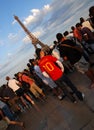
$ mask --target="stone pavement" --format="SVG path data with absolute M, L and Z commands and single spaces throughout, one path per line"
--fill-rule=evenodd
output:
M 68 75 L 69 77 L 77 87 L 79 89 L 83 92 L 85 93 L 85 98 L 84 102 L 82 102 L 78 100 L 78 104 L 74 104 L 66 97 L 65 96 L 64 100 L 60 101 L 50 93 L 47 97 L 46 102 L 39 102 L 38 100 L 37 104 L 39 107 L 41 111 L 41 112 L 36 111 L 34 108 L 35 107 L 32 107 L 28 109 L 24 112 L 19 115 L 19 120 L 24 121 L 25 123 L 25 129 L 23 130 L 94 130 L 94 93 L 94 89 L 89 89 L 90 81 L 86 76 L 81 74 L 77 72 L 74 72 Z M 10 126 L 6 129 L 9 130 L 22 130 L 22 128 L 17 126 Z

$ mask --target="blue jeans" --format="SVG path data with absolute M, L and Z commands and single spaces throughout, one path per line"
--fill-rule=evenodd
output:
M 6 116 L 11 120 L 15 120 L 15 119 L 12 112 L 11 111 L 10 109 L 6 104 L 2 109 L 5 115 Z

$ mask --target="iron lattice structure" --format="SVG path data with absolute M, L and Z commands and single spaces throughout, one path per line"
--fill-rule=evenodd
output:
M 29 31 L 25 26 L 19 19 L 17 16 L 14 16 L 15 20 L 20 24 L 23 29 L 29 37 L 31 41 L 35 48 L 36 50 L 37 48 L 37 44 L 39 44 L 43 50 L 47 52 L 51 50 L 50 49 L 48 45 L 46 45 L 43 43 Z

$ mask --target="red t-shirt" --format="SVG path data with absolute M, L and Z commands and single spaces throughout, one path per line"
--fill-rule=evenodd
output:
M 46 55 L 48 56 L 45 56 L 39 60 L 39 66 L 42 72 L 44 72 L 45 71 L 54 81 L 58 79 L 62 76 L 63 72 L 61 70 L 56 64 L 57 59 L 54 57 L 50 55 Z
M 23 81 L 30 84 L 31 85 L 34 81 L 29 77 L 24 74 L 22 74 L 22 77 L 18 80 Z
M 73 33 L 74 37 L 75 37 L 80 41 L 82 41 L 82 35 L 79 30 L 75 29 Z

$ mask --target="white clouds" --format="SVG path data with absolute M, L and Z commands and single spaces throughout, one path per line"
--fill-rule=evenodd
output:
M 31 34 L 32 36 L 32 34 L 37 38 L 42 37 L 40 36 L 44 35 L 45 32 L 44 31 L 42 28 L 36 28 L 36 31 L 35 32 Z M 25 36 L 22 41 L 26 44 L 30 43 L 31 42 L 32 42 L 29 37 L 30 36 Z
M 16 22 L 16 20 L 15 20 L 12 22 L 13 26 Z
M 21 41 L 23 33 L 21 32 L 23 31 L 19 31 L 16 33 L 9 33 L 8 36 L 8 40 L 9 40 L 8 44 L 14 44 L 15 47 L 15 44 L 19 43 Z
M 2 66 L 0 63 L 0 68 L 1 70 Z
M 43 36 L 44 36 L 45 32 L 45 31 L 42 26 L 37 26 L 39 27 L 36 27 L 32 34 L 36 37 L 39 38 Z
M 26 21 L 22 22 L 27 26 L 31 24 L 32 23 L 36 22 L 36 20 L 34 16 L 30 15 L 24 20 Z
M 30 38 L 27 36 L 25 37 L 24 37 L 22 41 L 23 41 L 23 43 L 27 44 L 31 42 Z
M 24 25 L 28 27 L 26 28 L 31 27 L 32 31 L 31 32 L 33 31 L 33 34 L 38 38 L 44 35 L 45 34 L 45 30 L 43 25 L 44 23 L 43 22 L 45 21 L 45 17 L 47 20 L 47 15 L 50 13 L 51 9 L 50 5 L 44 5 L 44 6 L 41 10 L 37 9 L 32 9 L 31 11 L 32 15 L 31 13 L 27 18 L 26 17 L 23 23 L 26 24 Z M 30 42 L 29 38 L 26 36 L 23 40 L 24 43 Z
M 0 40 L 0 46 L 4 45 L 4 41 L 2 40 Z
M 11 40 L 16 38 L 17 36 L 17 34 L 10 33 L 8 36 L 9 39 Z
M 31 27 L 32 30 L 34 35 L 37 37 L 41 37 L 44 33 L 45 35 L 45 32 L 42 26 L 40 26 L 47 14 L 49 13 L 50 9 L 50 5 L 44 5 L 44 7 L 43 8 L 39 10 L 40 9 L 32 9 L 30 12 L 32 13 L 26 18 L 25 19 L 23 22 L 24 24 L 27 28 Z M 16 34 L 10 33 L 8 36 L 9 39 L 12 40 L 17 41 L 17 40 L 19 36 L 19 34 Z M 28 42 L 29 44 L 30 40 L 28 36 L 25 36 L 22 41 L 27 44 Z M 15 24 L 16 21 L 14 20 L 12 24 Z
M 55 0 L 49 5 L 44 5 L 44 7 L 43 8 L 39 10 L 40 9 L 32 9 L 31 11 L 32 15 L 31 13 L 24 21 L 25 25 L 31 29 L 31 33 L 32 31 L 34 35 L 35 33 L 35 36 L 39 38 L 42 37 L 44 39 L 48 37 L 52 37 L 54 36 L 55 38 L 55 34 L 60 31 L 63 33 L 66 29 L 73 24 L 75 25 L 75 23 L 77 19 L 77 14 L 78 16 L 78 21 L 80 16 L 78 15 L 81 9 L 85 10 L 84 9 L 84 7 L 85 3 L 78 0 L 76 1 L 72 0 L 68 1 L 70 0 L 63 0 L 63 1 L 61 0 L 57 1 L 59 0 Z M 26 43 L 26 38 L 24 39 L 25 41 Z M 50 34 L 52 35 L 49 35 Z M 28 43 L 28 40 L 27 41 Z
M 39 15 L 40 15 L 40 10 L 38 9 L 32 9 L 31 12 L 33 15 L 31 16 L 35 17 Z
M 44 5 L 44 6 L 41 10 L 37 9 L 32 9 L 30 12 L 32 13 L 26 18 L 25 19 L 23 22 L 26 27 L 27 25 L 27 28 L 31 27 L 31 28 L 34 33 L 33 34 L 37 37 L 41 37 L 44 33 L 42 26 L 40 28 L 40 26 L 43 21 L 43 20 L 46 16 L 46 15 L 50 10 L 50 6 L 48 5 Z M 10 33 L 8 37 L 10 40 L 15 40 L 16 41 L 19 36 L 20 35 Z M 30 40 L 28 36 L 24 37 L 22 41 L 27 44 L 28 42 L 29 44 Z M 14 20 L 12 24 L 15 24 L 16 21 Z
M 12 53 L 9 52 L 8 55 L 9 59 L 10 58 L 12 57 Z
M 44 5 L 42 12 L 45 14 L 49 13 L 51 10 L 50 5 L 48 4 L 46 5 Z
M 31 14 L 24 20 L 24 24 L 27 26 L 31 25 L 29 24 L 34 24 L 34 26 L 37 22 L 39 26 L 39 23 L 41 23 L 45 16 L 50 10 L 50 6 L 48 5 L 44 5 L 43 9 L 39 10 L 40 9 L 33 9 L 29 12 L 33 13 Z

